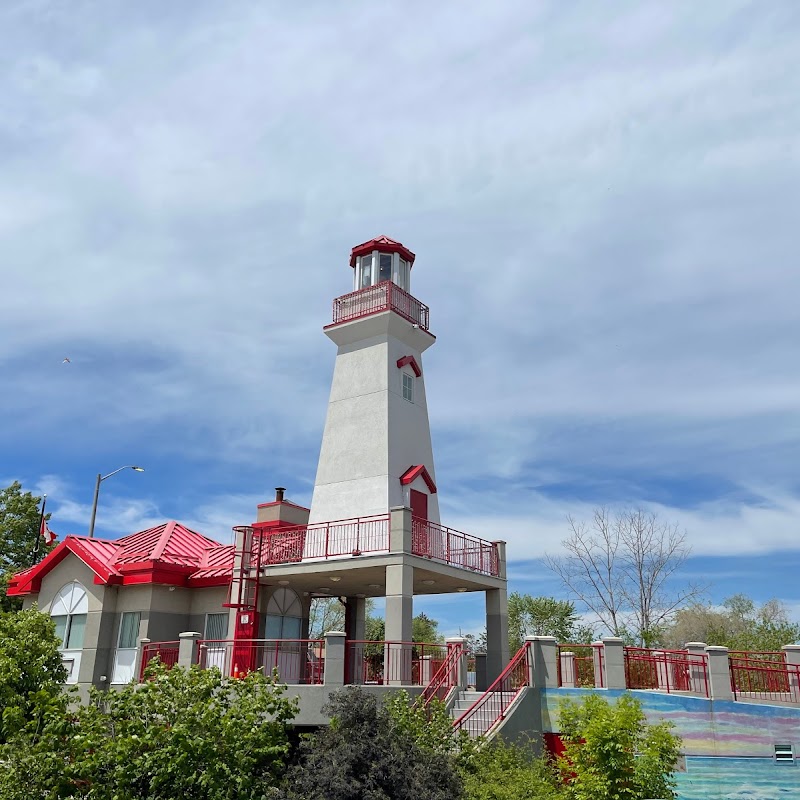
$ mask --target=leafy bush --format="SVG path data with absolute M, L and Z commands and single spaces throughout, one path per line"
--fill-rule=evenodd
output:
M 90 704 L 71 711 L 52 709 L 36 729 L 29 726 L 0 749 L 0 797 L 4 800 L 27 800 L 32 797 L 91 798 L 95 800 L 121 800 L 195 798 L 202 800 L 258 800 L 279 783 L 289 751 L 287 726 L 296 713 L 296 704 L 283 696 L 284 687 L 256 672 L 240 680 L 224 679 L 218 670 L 166 668 L 156 662 L 148 668 L 148 681 L 142 686 L 129 685 L 118 691 L 92 691 Z
M 559 725 L 566 750 L 557 763 L 566 787 L 566 796 L 571 800 L 642 800 L 646 798 L 675 798 L 674 770 L 680 754 L 680 738 L 671 733 L 671 725 L 665 722 L 649 725 L 638 701 L 629 694 L 623 694 L 613 706 L 606 699 L 595 694 L 589 694 L 579 702 L 563 699 L 559 706 Z

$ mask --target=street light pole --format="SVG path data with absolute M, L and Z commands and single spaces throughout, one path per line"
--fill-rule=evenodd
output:
M 101 482 L 123 470 L 129 468 L 138 472 L 144 472 L 144 467 L 126 465 L 117 469 L 110 473 L 104 476 L 101 474 L 97 474 L 90 524 L 88 537 L 93 538 Z

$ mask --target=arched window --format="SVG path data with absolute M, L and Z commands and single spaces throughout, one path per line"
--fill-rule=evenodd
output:
M 266 639 L 300 639 L 303 612 L 301 602 L 297 593 L 290 589 L 281 587 L 275 591 L 268 602 L 266 620 Z
M 62 650 L 78 650 L 83 648 L 84 633 L 88 610 L 88 598 L 85 588 L 76 580 L 62 587 L 53 600 L 50 609 L 50 615 L 56 625 L 56 635 L 60 638 Z

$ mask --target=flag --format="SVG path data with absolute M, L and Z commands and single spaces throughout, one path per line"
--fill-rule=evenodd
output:
M 42 517 L 40 527 L 40 535 L 44 541 L 47 546 L 52 545 L 57 538 L 55 533 L 50 530 L 43 515 Z

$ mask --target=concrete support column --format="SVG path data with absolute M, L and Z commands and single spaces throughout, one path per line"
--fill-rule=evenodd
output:
M 384 660 L 384 681 L 392 685 L 412 685 L 412 649 L 410 643 L 412 639 L 413 601 L 413 567 L 407 564 L 386 566 L 385 636 L 387 642 L 404 643 L 387 645 Z
M 508 608 L 507 589 L 489 589 L 485 591 L 487 642 L 487 678 L 490 684 L 498 677 L 509 662 L 508 635 Z
M 179 646 L 178 665 L 182 667 L 187 668 L 194 664 L 198 663 L 199 653 L 197 645 L 197 641 L 201 638 L 201 633 L 197 632 L 184 632 L 179 634 Z
M 604 655 L 605 675 L 605 688 L 610 689 L 626 689 L 626 680 L 624 658 L 624 640 L 619 637 L 606 637 L 602 639 Z
M 529 636 L 524 640 L 528 646 L 529 685 L 536 688 L 558 688 L 559 684 L 558 669 L 558 643 L 556 637 L 548 636 Z
M 345 685 L 346 636 L 344 632 L 334 631 L 324 633 L 325 645 L 325 657 L 323 683 L 329 687 L 340 687 Z
M 506 542 L 501 540 L 497 540 L 492 542 L 496 549 L 498 561 L 498 577 L 505 579 L 507 578 L 506 553 Z
M 593 666 L 594 684 L 596 688 L 601 688 L 605 687 L 605 674 L 604 651 L 602 641 L 596 641 L 592 643 Z
M 706 659 L 706 651 L 707 644 L 702 642 L 689 642 L 684 645 L 684 648 L 692 659 L 689 665 L 690 690 L 694 693 L 704 696 L 709 696 L 710 692 L 705 665 Z
M 560 685 L 565 688 L 575 688 L 577 684 L 577 679 L 575 671 L 575 653 L 570 651 L 563 651 L 558 654 L 560 665 Z
M 345 632 L 348 640 L 364 641 L 365 636 L 366 612 L 366 601 L 365 597 L 349 596 L 345 598 Z
M 466 690 L 468 685 L 468 658 L 465 645 L 467 640 L 462 637 L 450 637 L 445 640 L 448 650 L 448 656 L 452 648 L 461 647 L 461 654 L 456 666 L 456 684 L 460 690 Z
M 789 676 L 789 687 L 792 699 L 796 701 L 800 698 L 800 645 L 795 644 L 786 645 L 781 648 L 784 654 L 785 662 L 788 668 Z
M 708 672 L 711 698 L 715 700 L 732 700 L 733 696 L 727 647 L 719 646 L 707 646 L 705 650 L 708 658 Z
M 390 508 L 389 551 L 393 553 L 411 553 L 412 535 L 412 513 L 410 508 L 399 506 Z

